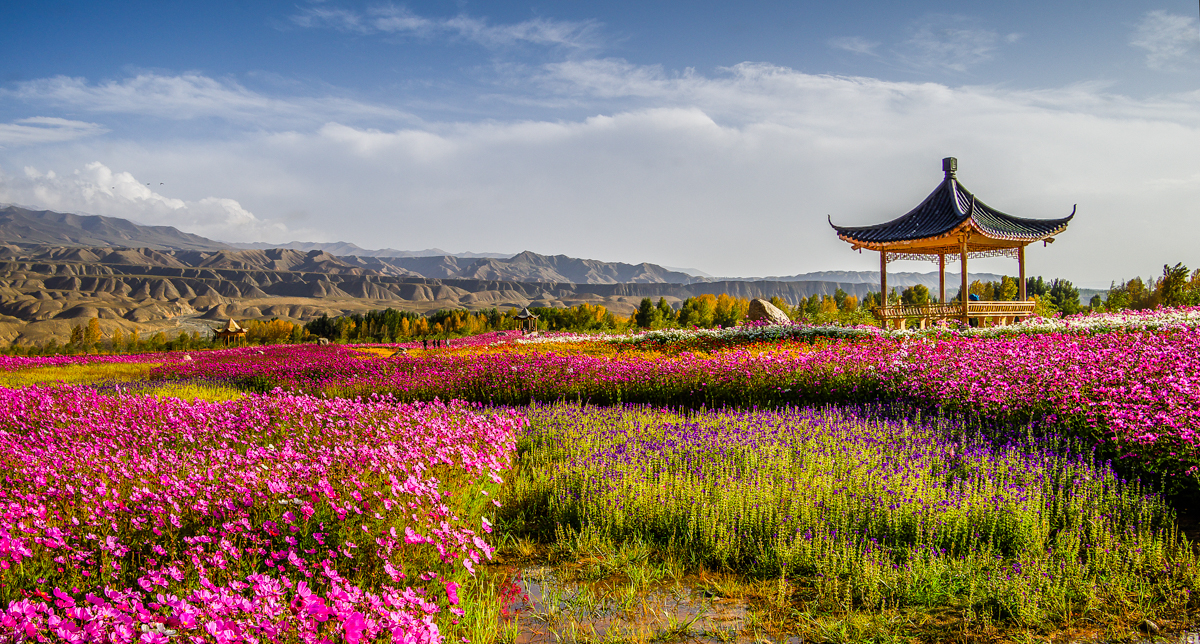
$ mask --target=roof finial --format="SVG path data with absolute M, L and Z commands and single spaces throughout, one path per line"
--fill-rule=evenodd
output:
M 948 157 L 943 159 L 943 169 L 947 179 L 954 178 L 957 170 L 957 159 L 954 157 Z

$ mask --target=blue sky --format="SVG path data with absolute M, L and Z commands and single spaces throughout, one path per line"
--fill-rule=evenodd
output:
M 44 2 L 4 8 L 0 28 L 0 202 L 124 217 L 233 241 L 344 240 L 368 247 L 546 253 L 700 268 L 713 274 L 749 276 L 877 267 L 875 258 L 851 253 L 826 227 L 825 215 L 851 225 L 891 219 L 915 205 L 939 182 L 941 156 L 959 156 L 961 180 L 990 205 L 1020 216 L 1057 218 L 1079 203 L 1079 218 L 1051 249 L 1031 251 L 1032 271 L 1094 285 L 1155 271 L 1168 260 L 1200 267 L 1196 222 L 1200 208 L 1200 9 L 1195 2 L 953 2 L 726 3 L 708 2 L 359 3 L 330 1 L 305 3 Z M 1014 271 L 1004 260 L 988 260 L 980 270 Z M 922 263 L 903 263 L 894 270 L 930 270 Z

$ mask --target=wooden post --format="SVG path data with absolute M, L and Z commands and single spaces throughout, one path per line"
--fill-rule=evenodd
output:
M 940 252 L 939 257 L 939 303 L 944 304 L 946 303 L 945 281 L 945 254 Z
M 1019 275 L 1019 292 L 1018 297 L 1019 301 L 1024 302 L 1027 300 L 1027 293 L 1025 269 L 1025 255 L 1024 253 L 1025 245 L 1020 245 L 1018 249 Z M 1017 317 L 1014 321 L 1024 319 Z
M 968 258 L 967 243 L 965 235 L 960 243 L 961 275 L 961 285 L 960 296 L 962 303 L 962 320 L 965 325 L 969 325 L 969 303 L 967 262 Z
M 1025 245 L 1018 246 L 1019 276 L 1019 300 L 1023 302 L 1027 299 L 1026 279 L 1025 268 Z
M 885 307 L 884 311 L 886 311 L 886 307 L 888 303 L 887 288 L 886 265 L 887 267 L 886 250 L 880 250 L 881 293 L 882 306 Z M 886 314 L 881 311 L 881 321 L 883 328 L 887 328 Z

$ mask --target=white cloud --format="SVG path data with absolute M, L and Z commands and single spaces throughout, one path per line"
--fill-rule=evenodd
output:
M 388 4 L 373 7 L 362 13 L 341 8 L 320 6 L 304 8 L 290 19 L 294 24 L 307 28 L 327 27 L 343 31 L 367 34 L 398 34 L 424 38 L 443 36 L 465 40 L 491 48 L 509 47 L 526 44 L 575 50 L 591 50 L 601 46 L 600 24 L 593 21 L 568 21 L 539 18 L 511 24 L 490 25 L 487 21 L 461 14 L 451 18 L 427 18 L 415 14 L 403 6 Z
M 17 120 L 11 123 L 0 123 L 0 147 L 60 142 L 98 135 L 108 132 L 103 126 L 93 123 L 54 117 L 31 117 Z
M 1020 38 L 1015 33 L 1002 38 L 997 32 L 978 27 L 973 20 L 960 16 L 934 15 L 924 16 L 916 22 L 910 37 L 897 48 L 896 53 L 903 63 L 919 68 L 938 69 L 964 73 L 969 68 L 992 60 L 1001 42 L 1012 43 Z
M 274 128 L 319 123 L 329 119 L 413 122 L 418 120 L 410 114 L 390 107 L 370 104 L 335 96 L 311 97 L 271 97 L 249 89 L 233 81 L 224 81 L 193 73 L 169 76 L 146 73 L 134 77 L 91 84 L 84 79 L 60 76 L 19 83 L 11 90 L 0 89 L 0 97 L 102 113 L 136 114 L 171 120 L 182 120 L 206 117 L 216 117 L 236 122 L 269 125 Z
M 1150 69 L 1165 70 L 1177 70 L 1184 61 L 1196 61 L 1195 51 L 1200 43 L 1200 25 L 1195 17 L 1173 14 L 1160 10 L 1147 12 L 1138 25 L 1130 42 L 1132 46 L 1146 50 L 1146 64 Z
M 12 176 L 0 171 L 0 203 L 24 204 L 56 211 L 122 217 L 142 224 L 174 226 L 184 231 L 229 241 L 270 239 L 279 241 L 290 232 L 280 223 L 261 220 L 232 199 L 211 197 L 188 201 L 163 195 L 138 180 L 130 172 L 114 172 L 101 162 L 92 162 L 68 175 L 62 176 L 53 171 L 42 172 L 33 167 L 25 167 L 22 176 Z
M 402 127 L 334 121 L 283 131 L 259 130 L 223 140 L 173 141 L 154 148 L 123 141 L 81 139 L 68 146 L 25 147 L 4 162 L 70 171 L 95 158 L 115 168 L 151 169 L 179 195 L 223 194 L 238 203 L 160 203 L 130 175 L 127 196 L 94 178 L 4 178 L 0 200 L 128 217 L 228 239 L 318 237 L 310 231 L 279 232 L 272 222 L 301 219 L 326 231 L 324 236 L 367 246 L 513 252 L 525 249 L 610 260 L 698 267 L 715 275 L 781 275 L 835 268 L 872 269 L 878 259 L 852 253 L 827 229 L 825 214 L 849 225 L 884 221 L 916 205 L 941 179 L 940 158 L 958 156 L 962 181 L 990 205 L 1022 217 L 1059 217 L 1079 203 L 1079 216 L 1051 249 L 1030 248 L 1031 274 L 1066 277 L 1080 284 L 1140 275 L 1168 261 L 1200 266 L 1200 253 L 1187 235 L 1162 236 L 1163 230 L 1190 230 L 1200 185 L 1200 93 L 1137 99 L 1112 94 L 1101 84 L 1032 91 L 814 75 L 768 64 L 744 63 L 710 74 L 680 73 L 609 58 L 546 65 L 530 83 L 548 100 L 569 101 L 593 114 L 589 118 L 423 123 Z M 110 196 L 86 197 L 83 182 L 111 190 Z M 1015 265 L 998 261 L 979 270 L 1015 271 Z M 933 270 L 931 265 L 911 263 L 902 270 Z M 214 220 L 235 234 L 210 232 Z M 242 222 L 237 209 L 258 216 Z
M 880 42 L 871 41 L 858 37 L 838 37 L 828 41 L 829 45 L 835 48 L 845 50 L 853 53 L 869 55 L 876 55 L 876 49 L 880 46 Z

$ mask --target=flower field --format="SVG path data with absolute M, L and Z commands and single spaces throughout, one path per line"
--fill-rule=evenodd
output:
M 322 400 L 304 396 L 255 396 L 225 404 L 131 395 L 105 396 L 84 388 L 0 390 L 0 458 L 6 473 L 0 496 L 0 634 L 0 640 L 165 642 L 175 635 L 183 641 L 373 641 L 382 636 L 408 642 L 436 642 L 471 604 L 466 588 L 477 564 L 491 557 L 487 519 L 523 419 L 513 414 L 481 414 L 462 403 L 402 405 L 381 397 L 366 401 Z
M 625 337 L 549 337 L 533 343 L 510 339 L 449 350 L 413 351 L 378 360 L 346 347 L 294 346 L 250 351 L 211 352 L 189 362 L 171 361 L 149 372 L 151 378 L 171 380 L 212 380 L 247 383 L 264 391 L 275 386 L 341 397 L 385 392 L 404 400 L 461 399 L 493 404 L 522 405 L 537 401 L 577 400 L 597 404 L 639 403 L 686 407 L 854 404 L 898 401 L 921 408 L 961 414 L 1003 426 L 1037 424 L 1084 437 L 1103 446 L 1109 456 L 1133 463 L 1177 486 L 1194 487 L 1200 479 L 1200 351 L 1200 313 L 1188 310 L 1151 314 L 1087 316 L 1079 320 L 986 330 L 982 333 L 885 334 L 874 330 L 841 330 L 842 337 L 822 329 L 754 328 L 743 330 L 655 333 Z
M 1126 624 L 1195 614 L 1196 558 L 1161 491 L 1195 491 L 1200 478 L 1200 310 L 1186 309 L 1113 316 L 1089 316 L 992 329 L 883 332 L 877 329 L 797 326 L 654 332 L 624 336 L 490 334 L 427 349 L 422 345 L 289 345 L 154 355 L 0 359 L 0 641 L 488 642 L 500 637 L 500 601 L 490 562 L 496 549 L 524 539 L 556 552 L 585 553 L 635 544 L 690 567 L 778 580 L 779 596 L 834 616 L 902 610 L 953 611 L 959 622 L 1035 629 L 1085 620 Z

